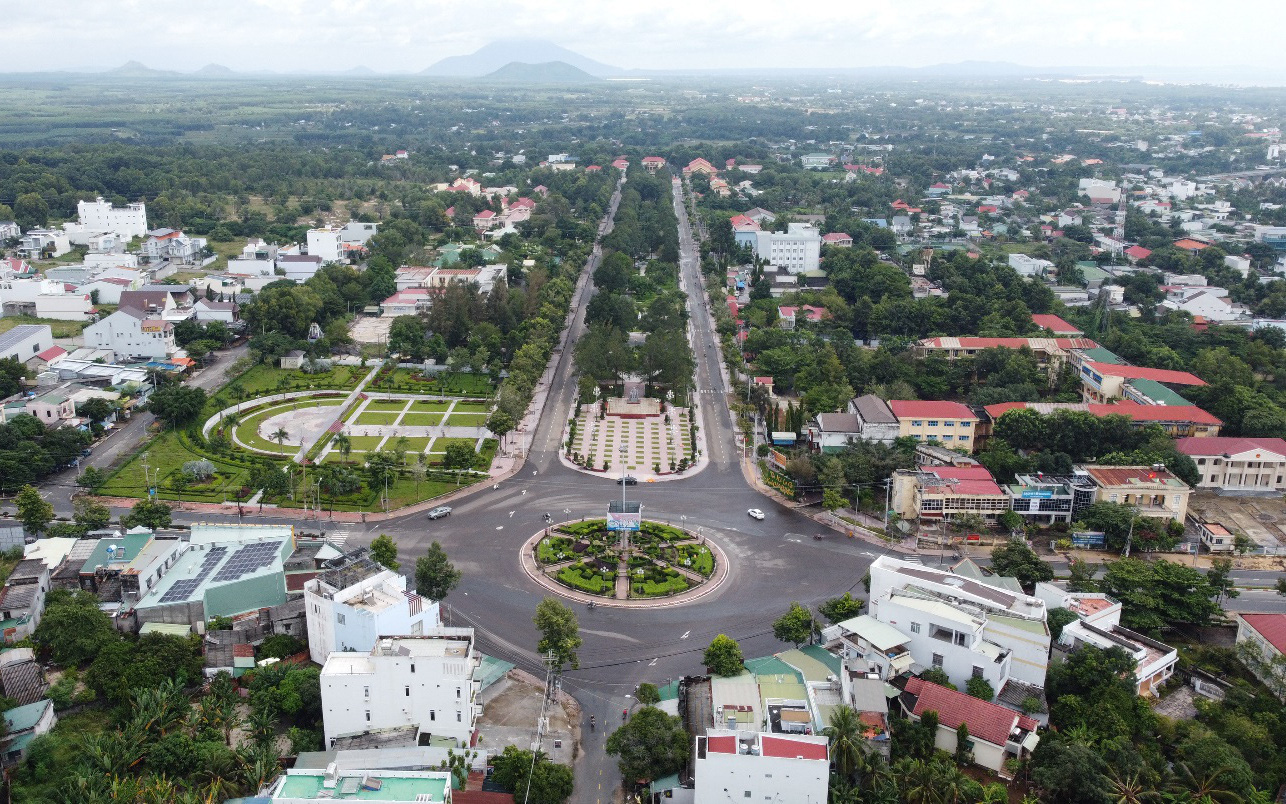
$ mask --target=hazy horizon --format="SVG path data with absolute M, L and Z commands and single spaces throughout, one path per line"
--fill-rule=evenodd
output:
M 1286 4 L 1235 0 L 1212 15 L 1208 4 L 1138 0 L 1036 6 L 1019 0 L 960 0 L 940 9 L 928 0 L 910 0 L 897 4 L 843 4 L 829 0 L 795 11 L 763 0 L 662 0 L 636 5 L 587 2 L 552 6 L 532 0 L 502 0 L 483 6 L 438 0 L 410 0 L 391 5 L 365 0 L 246 0 L 216 3 L 212 0 L 124 0 L 114 3 L 65 0 L 52 13 L 48 4 L 19 0 L 6 4 L 8 38 L 0 59 L 0 72 L 103 71 L 133 60 L 155 69 L 188 72 L 214 62 L 238 72 L 339 72 L 363 65 L 377 72 L 419 72 L 445 57 L 466 55 L 495 40 L 542 39 L 611 66 L 629 70 L 851 69 L 869 67 L 920 67 L 965 61 L 1008 62 L 1036 68 L 1075 67 L 1102 73 L 1170 75 L 1180 79 L 1276 83 L 1286 77 L 1273 37 L 1253 36 L 1253 30 L 1275 30 L 1286 22 Z

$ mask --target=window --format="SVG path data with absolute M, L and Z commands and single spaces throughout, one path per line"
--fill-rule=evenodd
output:
M 963 435 L 958 436 L 958 440 L 961 441 L 966 441 L 970 439 L 970 436 L 961 434 Z
M 345 625 L 345 614 L 337 614 L 336 617 L 338 624 Z
M 458 711 L 456 712 L 457 718 L 457 722 L 462 722 L 462 712 Z
M 430 718 L 431 722 L 436 720 L 436 711 L 434 710 L 430 710 Z
M 972 677 L 977 678 L 982 678 L 984 674 L 983 668 L 979 666 L 972 666 Z
M 921 627 L 920 623 L 912 622 L 911 625 L 911 633 L 921 633 Z
M 457 686 L 456 691 L 457 699 L 461 699 L 461 687 Z
M 932 656 L 932 666 L 936 668 L 941 669 L 943 665 L 943 655 L 934 653 Z
M 919 427 L 923 425 L 923 421 L 919 420 L 913 420 L 911 423 L 913 427 Z
M 746 798 L 750 798 L 753 796 L 752 795 L 751 791 L 747 790 L 744 793 L 744 797 Z
M 370 698 L 370 687 L 366 685 L 363 689 L 363 696 L 366 700 Z
M 951 421 L 943 421 L 943 426 L 948 428 L 956 426 L 955 425 L 955 423 Z
M 405 697 L 409 697 L 410 693 L 410 687 L 411 686 L 407 685 L 404 687 Z
M 949 442 L 953 440 L 955 436 L 949 435 L 945 435 L 941 437 L 944 442 Z
M 370 722 L 371 720 L 371 715 L 370 710 L 366 710 L 365 713 L 365 718 L 366 722 Z
M 1197 465 L 1203 465 L 1207 462 L 1205 458 L 1198 458 L 1197 461 Z
M 410 666 L 410 671 L 413 675 L 415 672 L 415 665 L 413 662 Z
M 927 423 L 929 427 L 937 427 L 939 426 L 939 422 L 935 420 L 931 420 Z

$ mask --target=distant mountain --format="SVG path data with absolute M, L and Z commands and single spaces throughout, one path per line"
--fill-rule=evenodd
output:
M 342 75 L 365 76 L 376 75 L 375 71 L 371 68 L 365 65 L 359 65 L 343 72 Z
M 500 40 L 484 46 L 471 54 L 445 58 L 422 71 L 420 75 L 448 77 L 476 77 L 489 76 L 513 63 L 536 65 L 558 62 L 575 68 L 595 77 L 620 74 L 623 70 L 588 58 L 546 40 Z
M 236 74 L 233 70 L 225 65 L 214 63 L 210 63 L 195 71 L 193 75 L 210 76 L 230 76 Z
M 175 76 L 180 74 L 174 71 L 161 70 L 150 68 L 140 62 L 131 60 L 120 66 L 114 69 L 107 71 L 108 75 L 127 77 Z
M 555 61 L 535 64 L 515 61 L 509 63 L 497 70 L 484 76 L 488 80 L 500 80 L 527 83 L 559 84 L 597 82 L 601 79 L 583 70 L 561 61 Z

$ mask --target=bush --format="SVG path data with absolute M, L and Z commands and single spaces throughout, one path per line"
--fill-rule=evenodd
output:
M 283 659 L 298 654 L 307 648 L 306 643 L 288 634 L 275 634 L 265 639 L 260 648 L 260 658 L 274 658 Z
M 986 701 L 992 701 L 995 696 L 995 691 L 988 681 L 982 677 L 971 677 L 966 684 L 966 692 L 971 696 Z
M 951 683 L 949 677 L 945 671 L 940 668 L 934 667 L 921 672 L 920 677 L 924 680 L 952 690 L 958 689 L 955 685 Z

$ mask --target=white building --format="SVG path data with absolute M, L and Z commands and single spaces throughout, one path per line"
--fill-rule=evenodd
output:
M 107 268 L 118 268 L 129 269 L 138 267 L 138 256 L 134 254 L 122 253 L 87 253 L 84 258 L 83 262 L 88 267 L 96 269 Z
M 311 253 L 307 255 L 279 255 L 277 259 L 277 267 L 282 270 L 287 278 L 299 283 L 303 282 L 315 275 L 324 262 L 328 262 L 319 255 Z
M 67 292 L 61 288 L 59 292 L 39 294 L 34 300 L 36 317 L 44 319 L 82 321 L 89 319 L 93 312 L 93 305 L 89 293 L 73 292 Z
M 343 566 L 326 570 L 304 585 L 304 595 L 310 655 L 314 662 L 324 665 L 331 652 L 370 652 L 381 635 L 406 635 L 417 636 L 441 626 L 438 603 L 424 598 L 408 590 L 405 576 L 389 570 L 364 556 L 344 562 Z
M 79 201 L 78 206 L 78 218 L 80 227 L 88 231 L 111 231 L 127 241 L 135 237 L 144 237 L 148 231 L 145 204 L 135 203 L 118 208 L 106 201 L 101 196 L 94 201 Z
M 738 732 L 719 729 L 708 729 L 705 735 L 697 737 L 694 755 L 694 804 L 713 804 L 732 801 L 790 802 L 794 804 L 826 804 L 829 778 L 828 738 L 815 735 L 757 734 L 741 740 Z
M 291 768 L 271 783 L 264 798 L 254 799 L 275 804 L 331 804 L 336 801 L 357 800 L 377 800 L 399 804 L 449 804 L 452 800 L 452 773 L 444 770 L 411 770 L 372 768 L 368 765 L 358 768 L 342 768 L 331 762 L 325 769 Z
M 62 320 L 86 320 L 92 308 L 88 293 L 68 292 L 65 283 L 39 277 L 30 279 L 0 279 L 0 315 L 23 315 Z
M 326 746 L 332 746 L 337 738 L 411 727 L 416 729 L 418 738 L 436 737 L 453 739 L 459 745 L 469 745 L 480 707 L 475 701 L 482 682 L 476 677 L 481 658 L 475 649 L 473 628 L 437 628 L 418 636 L 382 636 L 370 653 L 336 652 L 329 655 L 321 673 L 321 689 Z
M 310 229 L 307 233 L 307 251 L 309 255 L 320 257 L 323 262 L 338 262 L 341 258 L 340 253 L 341 231 L 340 227 L 326 227 L 315 229 Z
M 1034 687 L 1044 687 L 1051 639 L 1046 623 L 1045 602 L 1025 594 L 1013 579 L 994 577 L 979 579 L 882 556 L 871 565 L 870 615 L 904 634 L 915 664 L 922 668 L 937 667 L 943 670 L 954 684 L 963 688 L 971 677 L 984 677 L 997 693 L 1012 679 Z
M 1200 474 L 1198 487 L 1229 491 L 1241 491 L 1280 492 L 1286 490 L 1286 441 L 1280 438 L 1219 436 L 1215 437 L 1188 437 L 1177 439 L 1175 445 L 1178 451 L 1192 458 Z
M 312 229 L 307 232 L 307 251 L 309 255 L 321 257 L 323 263 L 346 261 L 353 252 L 364 250 L 371 237 L 378 233 L 378 224 L 351 221 L 342 227 L 334 226 Z
M 1027 278 L 1042 277 L 1054 270 L 1054 264 L 1047 260 L 1035 258 L 1025 254 L 1015 253 L 1009 255 L 1008 260 L 1011 267 L 1022 276 Z
M 1078 185 L 1078 194 L 1089 197 L 1092 203 L 1117 203 L 1121 200 L 1122 190 L 1112 181 L 1087 178 L 1081 178 Z
M 821 235 L 816 227 L 805 223 L 789 223 L 787 233 L 773 232 L 756 232 L 753 249 L 758 257 L 768 260 L 770 265 L 786 268 L 792 275 L 818 270 L 820 266 L 820 257 Z
M 85 344 L 90 347 L 110 350 L 123 359 L 163 360 L 176 350 L 172 323 L 133 308 L 123 308 L 84 329 Z
M 198 322 L 220 321 L 226 323 L 231 323 L 239 320 L 239 311 L 240 307 L 236 302 L 230 301 L 221 302 L 208 300 L 203 298 L 196 301 L 193 305 L 193 318 Z
M 92 300 L 96 298 L 98 304 L 115 305 L 119 304 L 122 292 L 132 289 L 130 281 L 123 278 L 107 277 L 99 277 L 77 287 L 77 293 L 89 295 Z
M 31 229 L 20 238 L 17 250 L 18 256 L 24 259 L 42 259 L 59 257 L 71 251 L 71 244 L 65 232 L 59 230 L 37 229 Z
M 45 324 L 20 324 L 0 334 L 0 359 L 12 359 L 24 364 L 54 345 L 50 326 Z

